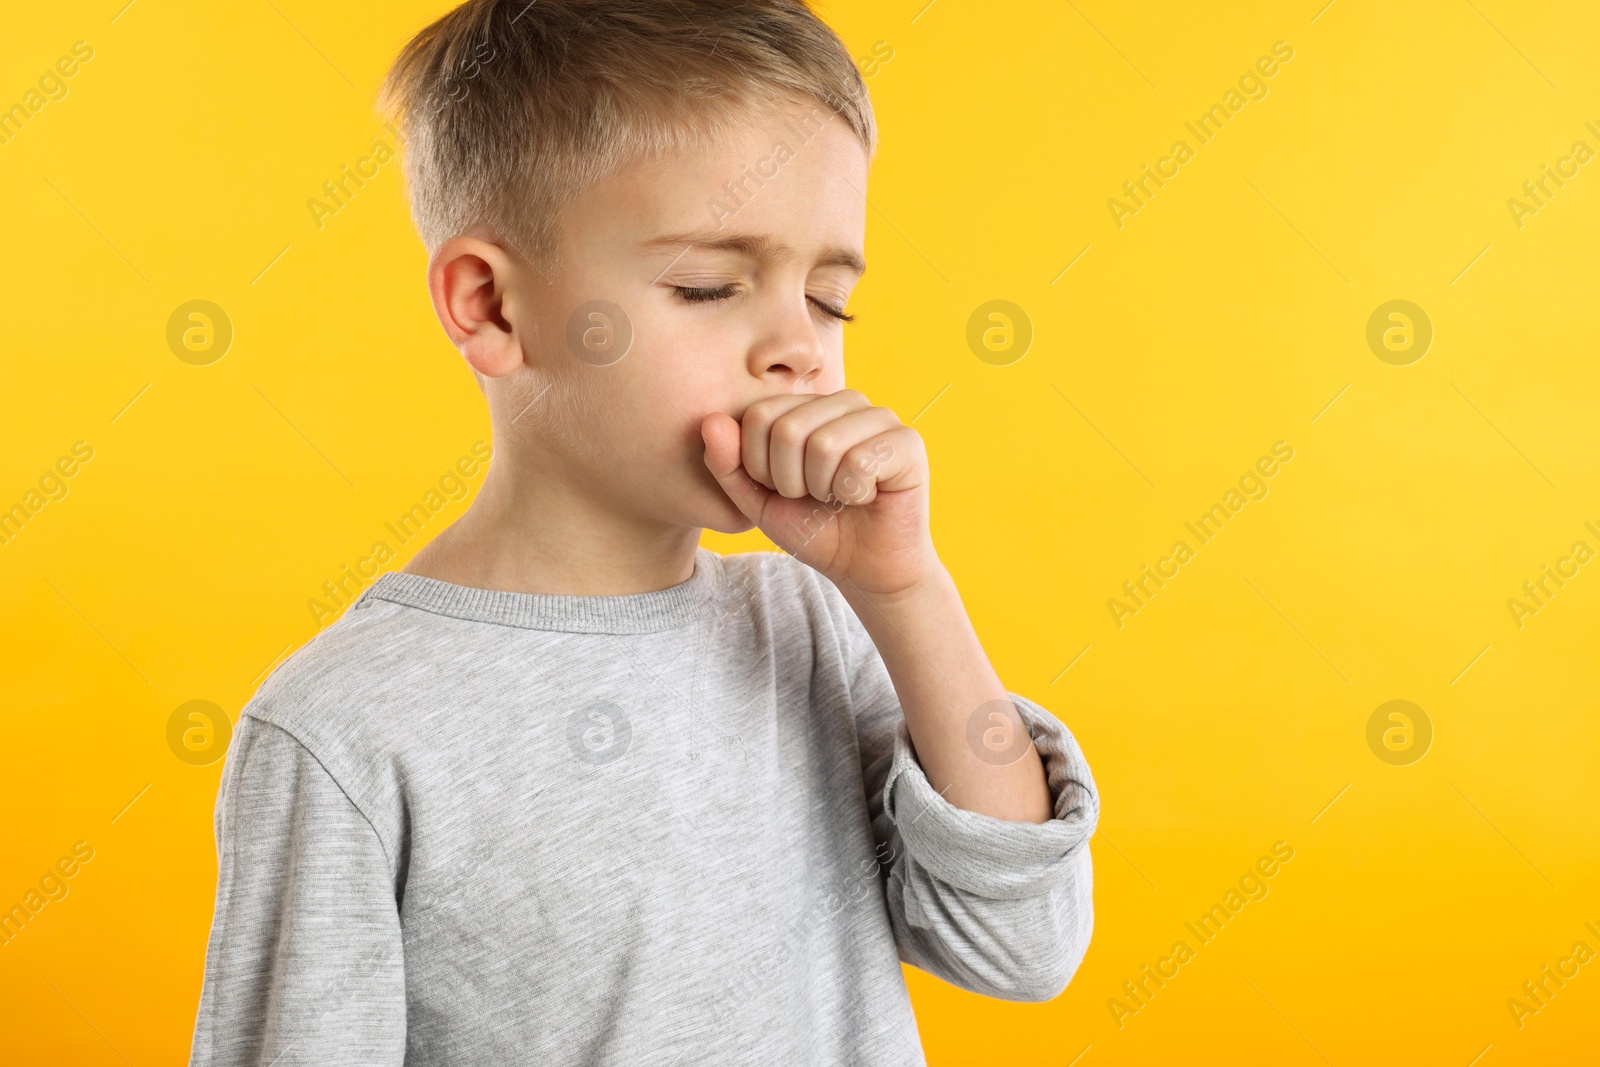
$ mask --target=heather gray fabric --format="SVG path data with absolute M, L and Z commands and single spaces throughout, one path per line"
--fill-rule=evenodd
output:
M 830 580 L 781 553 L 718 554 L 700 548 L 691 579 L 666 590 L 610 597 L 549 596 L 474 589 L 402 572 L 381 575 L 339 619 L 276 669 L 240 714 L 215 807 L 220 877 L 190 1064 L 337 1067 L 344 1065 L 924 1064 L 900 960 L 990 997 L 1043 1001 L 1061 992 L 1081 961 L 1092 929 L 1090 838 L 1099 798 L 1077 742 L 1046 710 L 1012 693 L 1045 761 L 1056 818 L 1043 824 L 1002 821 L 956 808 L 933 791 L 914 758 L 892 683 L 866 631 Z

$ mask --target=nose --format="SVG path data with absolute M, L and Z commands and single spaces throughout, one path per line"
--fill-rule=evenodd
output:
M 803 292 L 797 301 L 785 296 L 780 307 L 775 307 L 763 315 L 762 329 L 749 353 L 750 373 L 759 378 L 780 380 L 789 390 L 795 390 L 814 381 L 822 375 L 826 359 L 826 351 L 813 318 L 810 305 Z

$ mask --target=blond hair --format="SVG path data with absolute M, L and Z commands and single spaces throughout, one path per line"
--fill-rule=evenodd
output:
M 861 74 L 840 39 L 799 0 L 469 0 L 423 29 L 404 46 L 380 88 L 379 105 L 401 125 L 412 217 L 429 254 L 452 235 L 488 232 L 536 263 L 554 258 L 559 237 L 558 214 L 577 192 L 637 158 L 706 146 L 752 113 L 810 98 L 845 119 L 871 157 L 877 132 Z

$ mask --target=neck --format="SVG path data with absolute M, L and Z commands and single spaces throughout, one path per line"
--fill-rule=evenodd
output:
M 516 463 L 493 463 L 476 499 L 464 515 L 423 548 L 402 571 L 474 588 L 556 595 L 621 595 L 665 589 L 691 578 L 701 530 L 631 515 L 527 464 L 519 468 L 532 476 L 517 480 L 510 472 Z

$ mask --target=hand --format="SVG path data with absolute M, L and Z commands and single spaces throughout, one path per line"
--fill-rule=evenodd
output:
M 921 436 L 886 408 L 875 407 L 858 391 L 846 389 L 830 394 L 782 394 L 758 400 L 744 412 L 742 422 L 723 412 L 710 413 L 700 423 L 707 467 L 739 510 L 779 547 L 843 587 L 847 582 L 863 593 L 889 597 L 922 587 L 942 570 L 929 534 L 928 463 Z

